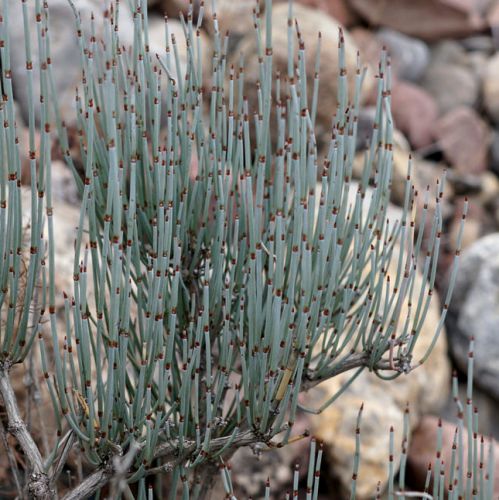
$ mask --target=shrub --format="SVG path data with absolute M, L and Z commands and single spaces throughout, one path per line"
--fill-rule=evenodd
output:
M 112 1 L 106 14 L 102 40 L 96 38 L 93 23 L 87 32 L 75 8 L 76 35 L 80 44 L 82 79 L 76 104 L 80 134 L 81 170 L 69 152 L 68 132 L 58 113 L 50 56 L 47 6 L 36 0 L 36 33 L 40 63 L 40 147 L 35 146 L 35 95 L 31 47 L 25 45 L 29 91 L 31 222 L 23 234 L 21 172 L 9 62 L 8 0 L 3 0 L 1 47 L 3 101 L 1 113 L 0 239 L 0 389 L 7 417 L 7 431 L 17 439 L 29 473 L 23 481 L 10 454 L 16 479 L 34 498 L 52 498 L 61 486 L 60 475 L 75 453 L 89 474 L 63 498 L 84 498 L 100 491 L 113 497 L 131 496 L 130 484 L 142 499 L 161 485 L 148 480 L 166 474 L 170 496 L 207 497 L 214 469 L 220 468 L 228 496 L 233 495 L 227 461 L 237 448 L 256 444 L 266 447 L 284 446 L 292 440 L 296 413 L 303 410 L 298 394 L 339 373 L 352 372 L 348 385 L 366 368 L 387 379 L 406 374 L 427 358 L 413 360 L 412 354 L 434 288 L 442 224 L 440 205 L 443 182 L 436 187 L 432 227 L 425 247 L 415 227 L 415 191 L 409 161 L 402 220 L 387 221 L 391 184 L 393 124 L 390 111 L 390 67 L 383 53 L 377 77 L 377 112 L 363 175 L 357 188 L 352 181 L 360 90 L 365 75 L 359 64 L 356 75 L 346 75 L 343 35 L 339 34 L 339 92 L 329 148 L 322 158 L 314 131 L 318 102 L 319 74 L 309 83 L 304 58 L 321 56 L 307 54 L 290 6 L 288 74 L 273 74 L 271 0 L 265 2 L 265 15 L 254 12 L 260 76 L 258 88 L 244 88 L 244 67 L 227 67 L 227 35 L 222 34 L 214 17 L 214 53 L 205 55 L 199 36 L 203 8 L 196 22 L 191 13 L 183 20 L 188 56 L 186 73 L 182 73 L 178 50 L 165 25 L 165 54 L 155 55 L 148 48 L 147 2 L 135 1 L 133 47 L 121 47 L 117 20 L 119 3 Z M 56 258 L 51 186 L 51 123 L 55 123 L 58 138 L 81 195 L 81 216 L 75 236 L 74 289 L 64 294 L 64 328 L 56 318 Z M 50 436 L 52 451 L 44 458 L 21 416 L 8 372 L 38 349 L 56 421 L 57 436 Z M 320 462 L 313 443 L 307 485 L 317 490 Z M 399 314 L 404 300 L 416 311 L 413 322 Z M 420 290 L 413 285 L 419 260 L 426 283 Z M 29 40 L 32 23 L 23 0 L 25 39 Z M 433 342 L 441 331 L 451 293 L 450 286 Z M 244 93 L 256 93 L 257 110 L 250 109 Z M 387 275 L 389 260 L 398 259 L 397 276 Z M 355 95 L 348 95 L 347 78 L 355 79 Z M 365 200 L 371 177 L 373 194 Z M 428 192 L 422 218 L 427 217 Z

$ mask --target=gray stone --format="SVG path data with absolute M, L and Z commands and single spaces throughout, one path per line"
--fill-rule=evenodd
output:
M 361 151 L 365 151 L 367 145 L 369 146 L 371 139 L 373 130 L 373 126 L 376 114 L 376 106 L 367 106 L 361 108 L 359 113 L 358 122 L 357 134 L 356 141 L 356 149 Z
M 466 66 L 468 63 L 468 54 L 462 45 L 458 42 L 454 40 L 444 40 L 432 46 L 431 59 L 432 64 L 454 64 L 462 66 Z
M 460 41 L 461 45 L 468 51 L 475 51 L 491 53 L 495 50 L 494 40 L 491 36 L 483 35 L 478 35 L 476 36 L 469 37 Z
M 397 31 L 385 28 L 380 30 L 377 35 L 380 40 L 387 48 L 392 60 L 396 75 L 402 79 L 414 82 L 419 81 L 425 71 L 430 59 L 430 51 L 427 44 L 421 40 L 405 35 Z
M 420 84 L 436 99 L 440 112 L 444 114 L 458 106 L 464 105 L 472 107 L 477 103 L 480 90 L 481 78 L 476 69 L 476 58 L 470 56 L 457 41 L 447 40 L 432 46 L 431 60 Z
M 490 151 L 490 155 L 489 168 L 497 174 L 499 174 L 499 131 L 494 130 L 492 134 L 491 144 Z
M 476 384 L 482 388 L 495 398 L 499 398 L 499 338 L 498 334 L 499 322 L 499 233 L 494 233 L 478 240 L 463 254 L 447 321 L 447 327 L 450 349 L 460 370 L 466 370 L 467 365 L 469 342 L 471 337 L 475 337 L 474 360 L 475 378 Z
M 49 7 L 49 34 L 50 38 L 52 69 L 59 108 L 63 119 L 70 125 L 76 123 L 75 90 L 79 85 L 81 78 L 80 55 L 73 12 L 67 0 L 51 0 Z M 26 69 L 25 46 L 21 2 L 9 1 L 10 10 L 9 29 L 11 62 L 14 94 L 19 104 L 24 120 L 28 122 L 28 80 Z M 95 13 L 96 36 L 101 36 L 103 29 L 103 11 L 106 5 L 100 0 L 74 0 L 76 7 L 80 12 L 83 26 L 88 36 L 91 13 Z M 119 22 L 120 32 L 120 41 L 127 46 L 131 42 L 133 35 L 133 21 L 125 2 L 121 2 Z M 35 32 L 33 32 L 31 38 L 35 105 L 39 102 L 40 87 L 39 72 L 39 52 Z M 35 2 L 28 2 L 28 13 L 31 24 L 35 27 Z M 36 105 L 35 110 L 39 118 L 39 105 Z
M 480 88 L 478 80 L 471 69 L 466 67 L 450 63 L 433 63 L 432 61 L 422 81 L 422 85 L 435 99 L 442 114 L 450 111 L 455 108 L 463 105 L 472 107 L 477 103 Z

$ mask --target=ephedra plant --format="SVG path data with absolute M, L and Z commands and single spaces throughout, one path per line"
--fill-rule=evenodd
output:
M 320 74 L 308 82 L 304 58 L 314 57 L 318 68 L 321 53 L 307 54 L 289 2 L 288 73 L 277 75 L 273 66 L 271 0 L 265 1 L 264 14 L 254 13 L 258 54 L 260 77 L 257 88 L 245 88 L 243 57 L 238 68 L 227 65 L 228 34 L 223 33 L 213 15 L 213 53 L 207 53 L 200 40 L 203 6 L 196 21 L 190 13 L 183 21 L 186 42 L 172 39 L 165 23 L 165 53 L 155 54 L 148 49 L 147 1 L 132 1 L 134 28 L 132 47 L 121 45 L 117 1 L 107 2 L 102 35 L 97 37 L 94 20 L 85 26 L 72 2 L 82 78 L 76 101 L 81 169 L 69 150 L 68 131 L 60 118 L 50 55 L 49 6 L 35 0 L 35 19 L 30 18 L 26 0 L 22 0 L 29 102 L 30 224 L 23 227 L 23 194 L 9 55 L 9 0 L 4 0 L 0 29 L 2 73 L 0 211 L 0 390 L 6 415 L 1 434 L 11 433 L 22 451 L 26 474 L 22 475 L 11 452 L 9 457 L 20 497 L 51 498 L 65 491 L 65 498 L 108 497 L 207 497 L 219 468 L 229 498 L 234 494 L 227 460 L 242 446 L 276 447 L 297 439 L 292 427 L 299 411 L 321 411 L 302 406 L 299 394 L 327 379 L 348 371 L 350 384 L 365 369 L 388 379 L 407 374 L 428 358 L 414 359 L 413 353 L 435 285 L 442 221 L 440 202 L 444 181 L 435 186 L 433 212 L 428 210 L 430 194 L 418 194 L 412 183 L 409 161 L 402 218 L 393 222 L 386 219 L 391 187 L 393 123 L 390 110 L 390 68 L 384 53 L 378 69 L 376 118 L 360 184 L 352 183 L 360 90 L 366 73 L 359 66 L 356 75 L 346 74 L 343 36 L 339 33 L 338 105 L 332 112 L 331 143 L 320 155 L 315 134 Z M 56 134 L 81 196 L 81 213 L 75 236 L 73 289 L 64 291 L 64 319 L 55 315 L 57 262 L 51 187 L 51 145 Z M 26 426 L 11 381 L 11 368 L 34 357 L 40 360 L 57 428 L 46 456 Z M 319 463 L 313 443 L 308 475 L 309 497 L 317 495 Z M 416 233 L 415 211 L 417 196 L 426 196 L 420 216 L 431 221 L 429 234 Z M 68 486 L 61 474 L 78 463 L 81 483 Z M 455 265 L 433 344 L 441 333 L 456 271 Z M 178 43 L 187 43 L 187 61 L 185 73 L 179 59 Z M 38 46 L 39 67 L 32 65 L 32 42 Z M 424 277 L 424 287 L 414 285 L 418 266 Z M 389 262 L 396 262 L 397 275 L 388 276 Z M 355 81 L 355 94 L 349 95 L 348 78 Z M 34 88 L 33 72 L 38 71 L 40 88 Z M 401 315 L 404 302 L 415 314 Z M 39 147 L 35 140 L 36 127 L 40 130 Z

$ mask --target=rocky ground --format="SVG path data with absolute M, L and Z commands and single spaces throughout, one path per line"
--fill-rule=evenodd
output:
M 304 428 L 309 428 L 325 443 L 324 498 L 329 498 L 332 490 L 338 499 L 350 484 L 355 437 L 355 418 L 362 401 L 365 406 L 362 428 L 362 461 L 357 492 L 360 499 L 372 497 L 380 480 L 382 489 L 387 478 L 388 428 L 394 425 L 397 443 L 401 441 L 404 413 L 408 402 L 410 406 L 411 449 L 408 456 L 415 488 L 433 454 L 435 422 L 428 415 L 442 415 L 445 436 L 452 437 L 456 412 L 450 397 L 450 372 L 453 367 L 462 381 L 466 367 L 469 338 L 475 337 L 475 399 L 481 418 L 479 431 L 499 439 L 499 333 L 499 143 L 499 0 L 295 0 L 295 11 L 307 49 L 314 52 L 319 28 L 323 34 L 322 47 L 321 88 L 318 122 L 325 132 L 335 105 L 337 69 L 337 29 L 341 24 L 346 30 L 347 66 L 353 73 L 359 49 L 363 63 L 370 68 L 360 116 L 359 156 L 374 115 L 373 77 L 381 49 L 386 47 L 390 55 L 393 71 L 392 108 L 397 131 L 394 158 L 394 210 L 401 205 L 409 152 L 413 152 L 416 183 L 422 191 L 447 169 L 448 184 L 444 196 L 445 236 L 438 275 L 440 292 L 444 292 L 465 198 L 469 200 L 469 215 L 464 234 L 460 273 L 446 324 L 446 336 L 442 336 L 427 364 L 409 376 L 387 384 L 366 373 L 326 412 L 298 423 Z M 69 127 L 74 126 L 74 89 L 81 75 L 71 61 L 79 54 L 66 0 L 51 0 L 53 70 L 63 116 Z M 271 475 L 276 493 L 290 487 L 293 463 L 306 451 L 307 443 L 296 443 L 286 450 L 272 451 L 258 460 L 246 451 L 237 452 L 233 461 L 234 480 L 243 496 L 258 495 L 267 476 Z M 256 0 L 217 0 L 220 28 L 231 31 L 230 53 L 237 59 L 240 49 L 252 53 L 254 40 L 251 15 Z M 28 140 L 21 119 L 27 119 L 28 109 L 22 24 L 11 23 L 13 84 L 17 101 L 21 146 Z M 182 27 L 176 19 L 187 8 L 184 0 L 150 0 L 151 50 L 162 53 L 164 31 L 163 14 L 168 14 L 170 30 L 181 40 Z M 71 176 L 62 162 L 54 163 L 56 205 L 54 212 L 59 218 L 59 231 L 74 224 L 78 194 L 71 187 Z M 274 0 L 274 60 L 277 67 L 286 60 L 286 24 L 287 2 Z M 421 339 L 421 347 L 430 342 L 439 318 L 439 304 L 435 295 Z M 213 25 L 210 0 L 206 2 L 202 41 L 208 55 Z M 339 387 L 342 379 L 335 379 L 309 397 L 317 403 Z M 101 10 L 101 0 L 77 0 L 84 16 Z M 131 16 L 123 2 L 121 30 L 125 37 L 133 32 Z M 249 60 L 246 81 L 252 84 L 259 78 Z M 20 2 L 12 2 L 12 18 L 21 21 Z M 64 262 L 64 248 L 71 248 L 71 244 L 60 240 L 61 267 Z M 72 261 L 67 261 L 69 272 L 60 271 L 61 280 L 71 276 Z M 193 1 L 195 14 L 200 10 L 199 1 Z M 181 64 L 186 64 L 185 53 L 181 53 Z M 71 284 L 60 283 L 61 290 Z

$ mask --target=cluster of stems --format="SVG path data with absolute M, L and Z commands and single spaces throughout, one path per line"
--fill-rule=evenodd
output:
M 328 147 L 320 152 L 315 134 L 320 74 L 307 75 L 306 57 L 313 57 L 318 71 L 321 53 L 308 54 L 289 3 L 287 74 L 277 74 L 273 66 L 271 0 L 266 0 L 264 13 L 253 12 L 258 54 L 243 54 L 236 65 L 228 64 L 228 38 L 213 15 L 213 53 L 207 53 L 201 41 L 203 6 L 195 20 L 191 11 L 182 21 L 185 43 L 172 38 L 165 20 L 164 51 L 156 55 L 149 48 L 147 1 L 109 2 L 103 19 L 82 20 L 71 0 L 80 55 L 81 82 L 75 99 L 80 157 L 72 157 L 68 130 L 60 115 L 50 52 L 50 8 L 36 0 L 32 20 L 26 0 L 22 0 L 29 103 L 29 188 L 21 187 L 21 163 L 10 68 L 9 0 L 4 0 L 0 26 L 3 101 L 0 106 L 0 309 L 0 390 L 8 416 L 8 430 L 18 438 L 34 474 L 26 483 L 40 498 L 53 496 L 71 450 L 78 444 L 78 458 L 90 472 L 66 498 L 84 498 L 109 484 L 117 498 L 135 488 L 142 499 L 167 486 L 172 496 L 200 498 L 209 490 L 205 471 L 220 468 L 228 496 L 234 493 L 226 460 L 242 445 L 282 446 L 294 439 L 293 427 L 298 411 L 320 413 L 366 369 L 388 379 L 407 373 L 426 360 L 442 329 L 455 277 L 455 267 L 432 345 L 419 360 L 413 354 L 434 290 L 442 227 L 441 202 L 444 178 L 432 192 L 419 193 L 413 185 L 410 159 L 401 220 L 387 220 L 391 188 L 393 122 L 390 110 L 390 65 L 384 53 L 378 68 L 376 116 L 360 182 L 352 180 L 363 72 L 359 62 L 356 74 L 347 74 L 343 34 L 339 32 L 339 88 Z M 56 238 L 51 188 L 51 145 L 56 134 L 82 200 L 80 216 L 75 232 L 73 289 L 64 291 L 62 311 L 58 309 Z M 21 418 L 9 380 L 10 368 L 37 352 L 54 410 L 56 431 L 49 455 L 43 457 Z M 305 406 L 298 396 L 322 381 L 348 371 L 348 382 L 318 409 Z M 122 46 L 118 20 L 128 6 L 133 14 L 133 46 Z M 311 497 L 317 497 L 320 459 L 313 441 L 307 482 Z M 245 87 L 244 57 L 258 57 L 259 84 L 254 89 Z M 432 226 L 427 235 L 416 231 L 417 197 L 422 197 L 421 227 Z M 30 206 L 30 227 L 23 227 L 24 205 Z M 39 67 L 33 65 L 31 44 L 36 42 Z M 39 71 L 40 88 L 34 89 L 33 71 Z M 422 272 L 424 286 L 417 286 L 417 272 Z

